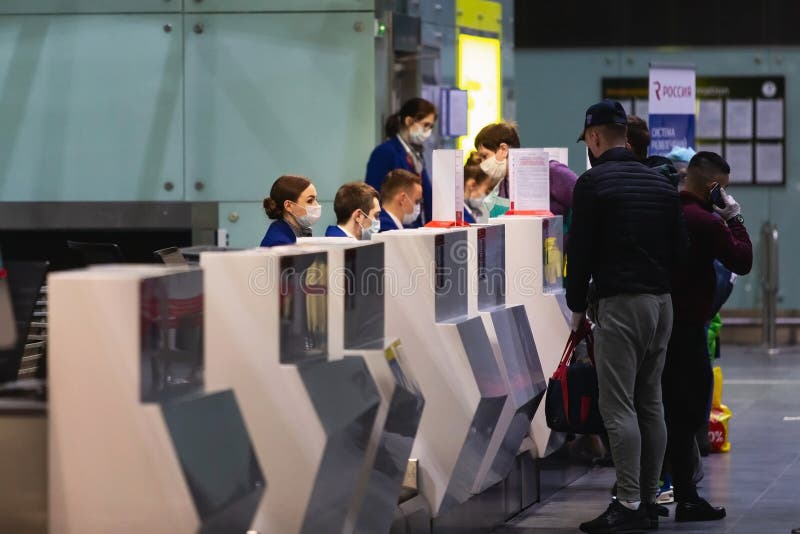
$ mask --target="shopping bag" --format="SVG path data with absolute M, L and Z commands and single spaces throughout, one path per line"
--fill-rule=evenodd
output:
M 545 407 L 547 426 L 555 431 L 577 434 L 599 434 L 605 430 L 599 410 L 597 374 L 594 364 L 594 338 L 588 321 L 584 321 L 577 331 L 571 332 L 558 366 L 548 383 Z M 578 361 L 576 355 L 579 344 L 585 340 L 589 361 Z
M 729 435 L 729 424 L 732 413 L 730 409 L 722 403 L 722 393 L 723 377 L 721 367 L 716 367 L 713 369 L 714 377 L 714 387 L 712 399 L 712 407 L 709 420 L 709 439 L 711 452 L 730 452 L 731 445 L 728 439 Z

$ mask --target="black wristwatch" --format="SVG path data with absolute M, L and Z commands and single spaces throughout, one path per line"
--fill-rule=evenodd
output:
M 729 224 L 732 221 L 736 221 L 741 224 L 745 223 L 743 218 L 740 214 L 733 217 L 728 220 Z

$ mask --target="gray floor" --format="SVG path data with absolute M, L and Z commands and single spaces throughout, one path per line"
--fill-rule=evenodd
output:
M 714 504 L 727 507 L 728 517 L 720 522 L 675 524 L 672 518 L 661 521 L 659 531 L 690 533 L 788 534 L 792 528 L 800 527 L 800 349 L 773 356 L 751 349 L 725 347 L 720 364 L 724 373 L 723 403 L 729 406 L 733 413 L 730 425 L 732 449 L 729 454 L 713 454 L 704 460 L 706 477 L 701 483 L 700 493 Z M 612 468 L 596 468 L 545 502 L 530 509 L 498 532 L 504 534 L 564 533 L 577 531 L 577 525 L 603 512 L 609 502 L 609 489 L 615 480 Z

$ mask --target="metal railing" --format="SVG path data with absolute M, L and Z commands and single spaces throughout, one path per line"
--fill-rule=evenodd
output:
M 777 311 L 779 286 L 778 245 L 778 229 L 776 225 L 766 221 L 762 226 L 761 231 L 762 255 L 761 282 L 763 298 L 762 341 L 770 353 L 778 352 L 777 341 Z

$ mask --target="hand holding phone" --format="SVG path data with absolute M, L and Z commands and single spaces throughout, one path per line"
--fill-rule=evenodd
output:
M 724 197 L 723 199 L 722 190 L 719 184 L 715 184 L 711 191 L 710 191 L 712 203 L 719 208 L 723 210 L 726 206 L 726 203 Z
M 723 220 L 728 221 L 740 215 L 741 213 L 741 208 L 737 201 L 723 189 L 716 185 L 711 191 L 713 206 L 714 211 L 721 216 Z

